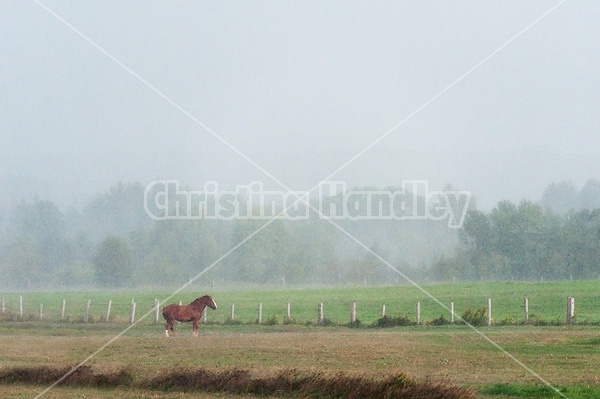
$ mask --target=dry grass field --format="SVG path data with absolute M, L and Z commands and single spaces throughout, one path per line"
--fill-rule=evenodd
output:
M 333 374 L 341 372 L 351 375 L 381 378 L 398 373 L 406 373 L 410 378 L 477 388 L 502 383 L 530 386 L 542 385 L 539 379 L 470 329 L 460 326 L 395 328 L 389 329 L 358 329 L 293 326 L 203 326 L 200 337 L 194 338 L 182 324 L 178 337 L 167 338 L 162 335 L 162 326 L 142 326 L 121 337 L 91 358 L 87 364 L 97 373 L 112 373 L 126 368 L 136 379 L 161 377 L 176 369 L 203 367 L 211 370 L 244 369 L 259 377 L 266 377 L 286 369 Z M 597 393 L 600 383 L 599 331 L 597 327 L 554 327 L 512 326 L 481 328 L 482 332 L 548 382 L 557 387 L 590 387 L 590 394 Z M 79 363 L 105 344 L 118 330 L 93 331 L 93 326 L 81 333 L 76 330 L 61 330 L 61 334 L 46 335 L 42 331 L 25 329 L 16 334 L 4 332 L 0 349 L 1 371 L 13 368 L 46 366 L 60 368 Z M 184 397 L 181 392 L 133 391 L 122 388 L 104 389 L 56 387 L 43 397 L 89 397 L 172 398 Z M 0 385 L 4 397 L 19 398 L 34 397 L 44 389 L 43 385 L 10 385 Z M 201 398 L 235 397 L 230 394 L 206 393 L 193 396 Z

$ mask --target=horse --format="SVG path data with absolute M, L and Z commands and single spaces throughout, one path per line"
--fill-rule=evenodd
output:
M 208 306 L 214 310 L 218 307 L 211 296 L 206 295 L 196 299 L 188 305 L 184 306 L 173 304 L 171 304 L 163 308 L 163 316 L 166 320 L 165 329 L 165 335 L 169 338 L 169 329 L 174 337 L 175 336 L 174 325 L 174 321 L 187 322 L 192 321 L 193 325 L 193 336 L 198 336 L 198 323 L 202 316 L 204 309 Z

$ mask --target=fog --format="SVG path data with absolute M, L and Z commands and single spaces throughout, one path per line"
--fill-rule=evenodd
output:
M 0 288 L 20 289 L 162 285 L 177 287 L 215 265 L 215 261 L 232 250 L 201 282 L 217 280 L 217 284 L 399 284 L 402 272 L 420 281 L 594 278 L 597 274 L 597 229 L 600 225 L 600 122 L 597 111 L 600 88 L 600 27 L 596 21 L 600 5 L 591 1 L 570 2 L 552 1 L 447 4 L 436 2 L 252 2 L 88 2 L 42 1 L 0 3 Z M 360 193 L 351 198 L 325 193 L 329 205 L 361 212 L 360 218 L 340 217 L 337 229 L 311 210 L 304 221 L 277 220 L 246 243 L 261 225 L 259 220 L 161 220 L 166 213 L 177 217 L 187 204 L 163 204 L 160 195 L 150 200 L 157 214 L 148 213 L 146 193 L 159 179 L 193 193 L 194 202 L 207 200 L 199 193 L 208 186 L 231 192 L 257 184 L 266 190 L 314 191 L 321 182 Z M 383 189 L 384 207 L 399 218 L 380 221 L 368 215 L 373 205 L 360 191 Z M 427 193 L 446 189 L 449 196 L 428 197 Z M 405 189 L 405 182 L 417 182 L 420 190 Z
M 398 186 L 403 180 L 427 180 L 432 188 L 440 189 L 447 184 L 473 192 L 481 209 L 490 209 L 500 200 L 539 199 L 545 187 L 553 181 L 569 180 L 580 186 L 600 171 L 598 106 L 600 50 L 600 28 L 596 20 L 600 6 L 594 1 L 567 2 L 550 11 L 558 1 L 484 3 L 392 2 L 364 3 L 326 2 L 255 2 L 251 4 L 228 2 L 78 2 L 50 1 L 34 2 L 3 2 L 0 7 L 0 175 L 4 199 L 37 194 L 66 208 L 96 195 L 119 181 L 148 183 L 157 178 L 175 179 L 196 188 L 210 180 L 226 187 L 258 181 L 273 189 L 309 190 L 324 179 L 344 181 L 350 186 Z

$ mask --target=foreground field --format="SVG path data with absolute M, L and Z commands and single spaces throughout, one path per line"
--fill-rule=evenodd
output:
M 137 377 L 159 376 L 179 367 L 203 367 L 216 370 L 244 367 L 259 376 L 267 376 L 287 368 L 306 371 L 342 372 L 375 377 L 397 373 L 405 373 L 417 380 L 427 379 L 480 389 L 497 384 L 540 387 L 542 381 L 468 328 L 455 326 L 430 328 L 414 327 L 383 330 L 353 330 L 338 328 L 312 328 L 296 326 L 261 327 L 235 326 L 205 326 L 200 337 L 180 336 L 173 338 L 164 338 L 160 326 L 143 326 L 121 337 L 89 360 L 89 364 L 96 372 L 113 372 L 120 369 L 128 369 Z M 496 327 L 484 333 L 542 378 L 557 387 L 586 389 L 585 396 L 568 397 L 600 397 L 599 329 L 591 327 L 528 327 Z M 25 329 L 17 335 L 4 333 L 0 350 L 1 370 L 24 366 L 34 367 L 42 365 L 60 368 L 80 362 L 108 342 L 116 331 L 108 329 L 94 332 L 91 326 L 84 336 L 77 336 L 77 331 L 65 329 L 63 336 L 29 335 Z M 110 397 L 109 392 L 117 397 L 146 397 L 139 392 L 127 394 L 103 391 L 102 397 Z M 22 386 L 0 386 L 15 398 L 20 397 Z M 27 386 L 25 391 L 38 393 L 44 388 Z M 74 388 L 60 388 L 60 392 L 81 392 Z M 217 393 L 205 397 L 220 397 Z M 153 397 L 164 397 L 156 392 Z
M 202 325 L 200 337 L 192 338 L 190 324 L 177 325 L 177 338 L 164 338 L 163 322 L 154 323 L 152 308 L 155 298 L 165 298 L 169 294 L 153 292 L 41 293 L 24 294 L 24 317 L 14 318 L 19 293 L 4 293 L 7 310 L 0 324 L 0 373 L 23 368 L 47 367 L 57 371 L 84 361 L 97 373 L 114 373 L 124 370 L 131 374 L 133 385 L 99 388 L 75 386 L 53 388 L 43 397 L 56 398 L 188 398 L 184 392 L 140 389 L 139 381 L 167 376 L 174 371 L 205 369 L 215 373 L 235 369 L 244 369 L 257 378 L 270 378 L 288 369 L 303 373 L 322 373 L 333 376 L 337 373 L 376 379 L 405 374 L 414 381 L 427 381 L 474 389 L 481 398 L 534 397 L 600 398 L 600 283 L 596 281 L 550 283 L 488 283 L 425 286 L 425 290 L 444 303 L 455 302 L 457 314 L 470 307 L 475 309 L 485 307 L 489 296 L 493 299 L 494 326 L 474 330 L 464 325 L 431 326 L 427 322 L 448 312 L 441 306 L 415 287 L 387 287 L 254 291 L 217 291 L 213 294 L 220 308 L 208 313 L 208 324 Z M 381 316 L 381 308 L 385 303 L 389 316 L 405 316 L 413 321 L 416 301 L 421 303 L 422 325 L 388 328 L 369 327 Z M 5 383 L 0 384 L 1 397 L 15 398 L 36 397 L 49 383 Z M 564 325 L 567 296 L 576 297 L 576 325 Z M 128 312 L 133 297 L 139 305 L 139 315 L 149 315 L 134 326 L 129 324 Z M 347 328 L 350 304 L 357 301 L 357 316 L 362 322 L 362 328 Z M 316 304 L 324 302 L 326 316 L 331 322 L 329 327 L 316 325 Z M 170 302 L 187 302 L 208 291 L 200 289 L 194 292 L 184 292 L 170 298 Z M 194 397 L 203 398 L 237 397 L 230 392 L 195 392 Z M 524 324 L 522 301 L 525 296 L 529 298 L 531 323 Z M 81 316 L 88 298 L 92 303 L 89 323 L 83 323 Z M 113 305 L 110 321 L 103 320 L 104 306 L 110 299 Z M 258 303 L 263 303 L 263 321 L 272 325 L 256 324 Z M 287 303 L 291 304 L 293 324 L 284 324 Z M 65 320 L 60 320 L 60 305 L 64 297 L 68 305 Z M 230 323 L 230 304 L 236 305 L 236 323 Z M 560 396 L 544 385 L 543 380 L 560 389 L 564 396 Z M 44 303 L 44 319 L 38 317 L 40 303 Z

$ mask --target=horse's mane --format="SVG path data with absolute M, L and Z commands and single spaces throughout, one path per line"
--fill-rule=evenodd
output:
M 197 307 L 201 306 L 202 305 L 207 305 L 207 301 L 209 298 L 209 296 L 207 295 L 195 299 L 192 303 L 191 301 L 190 306 Z

